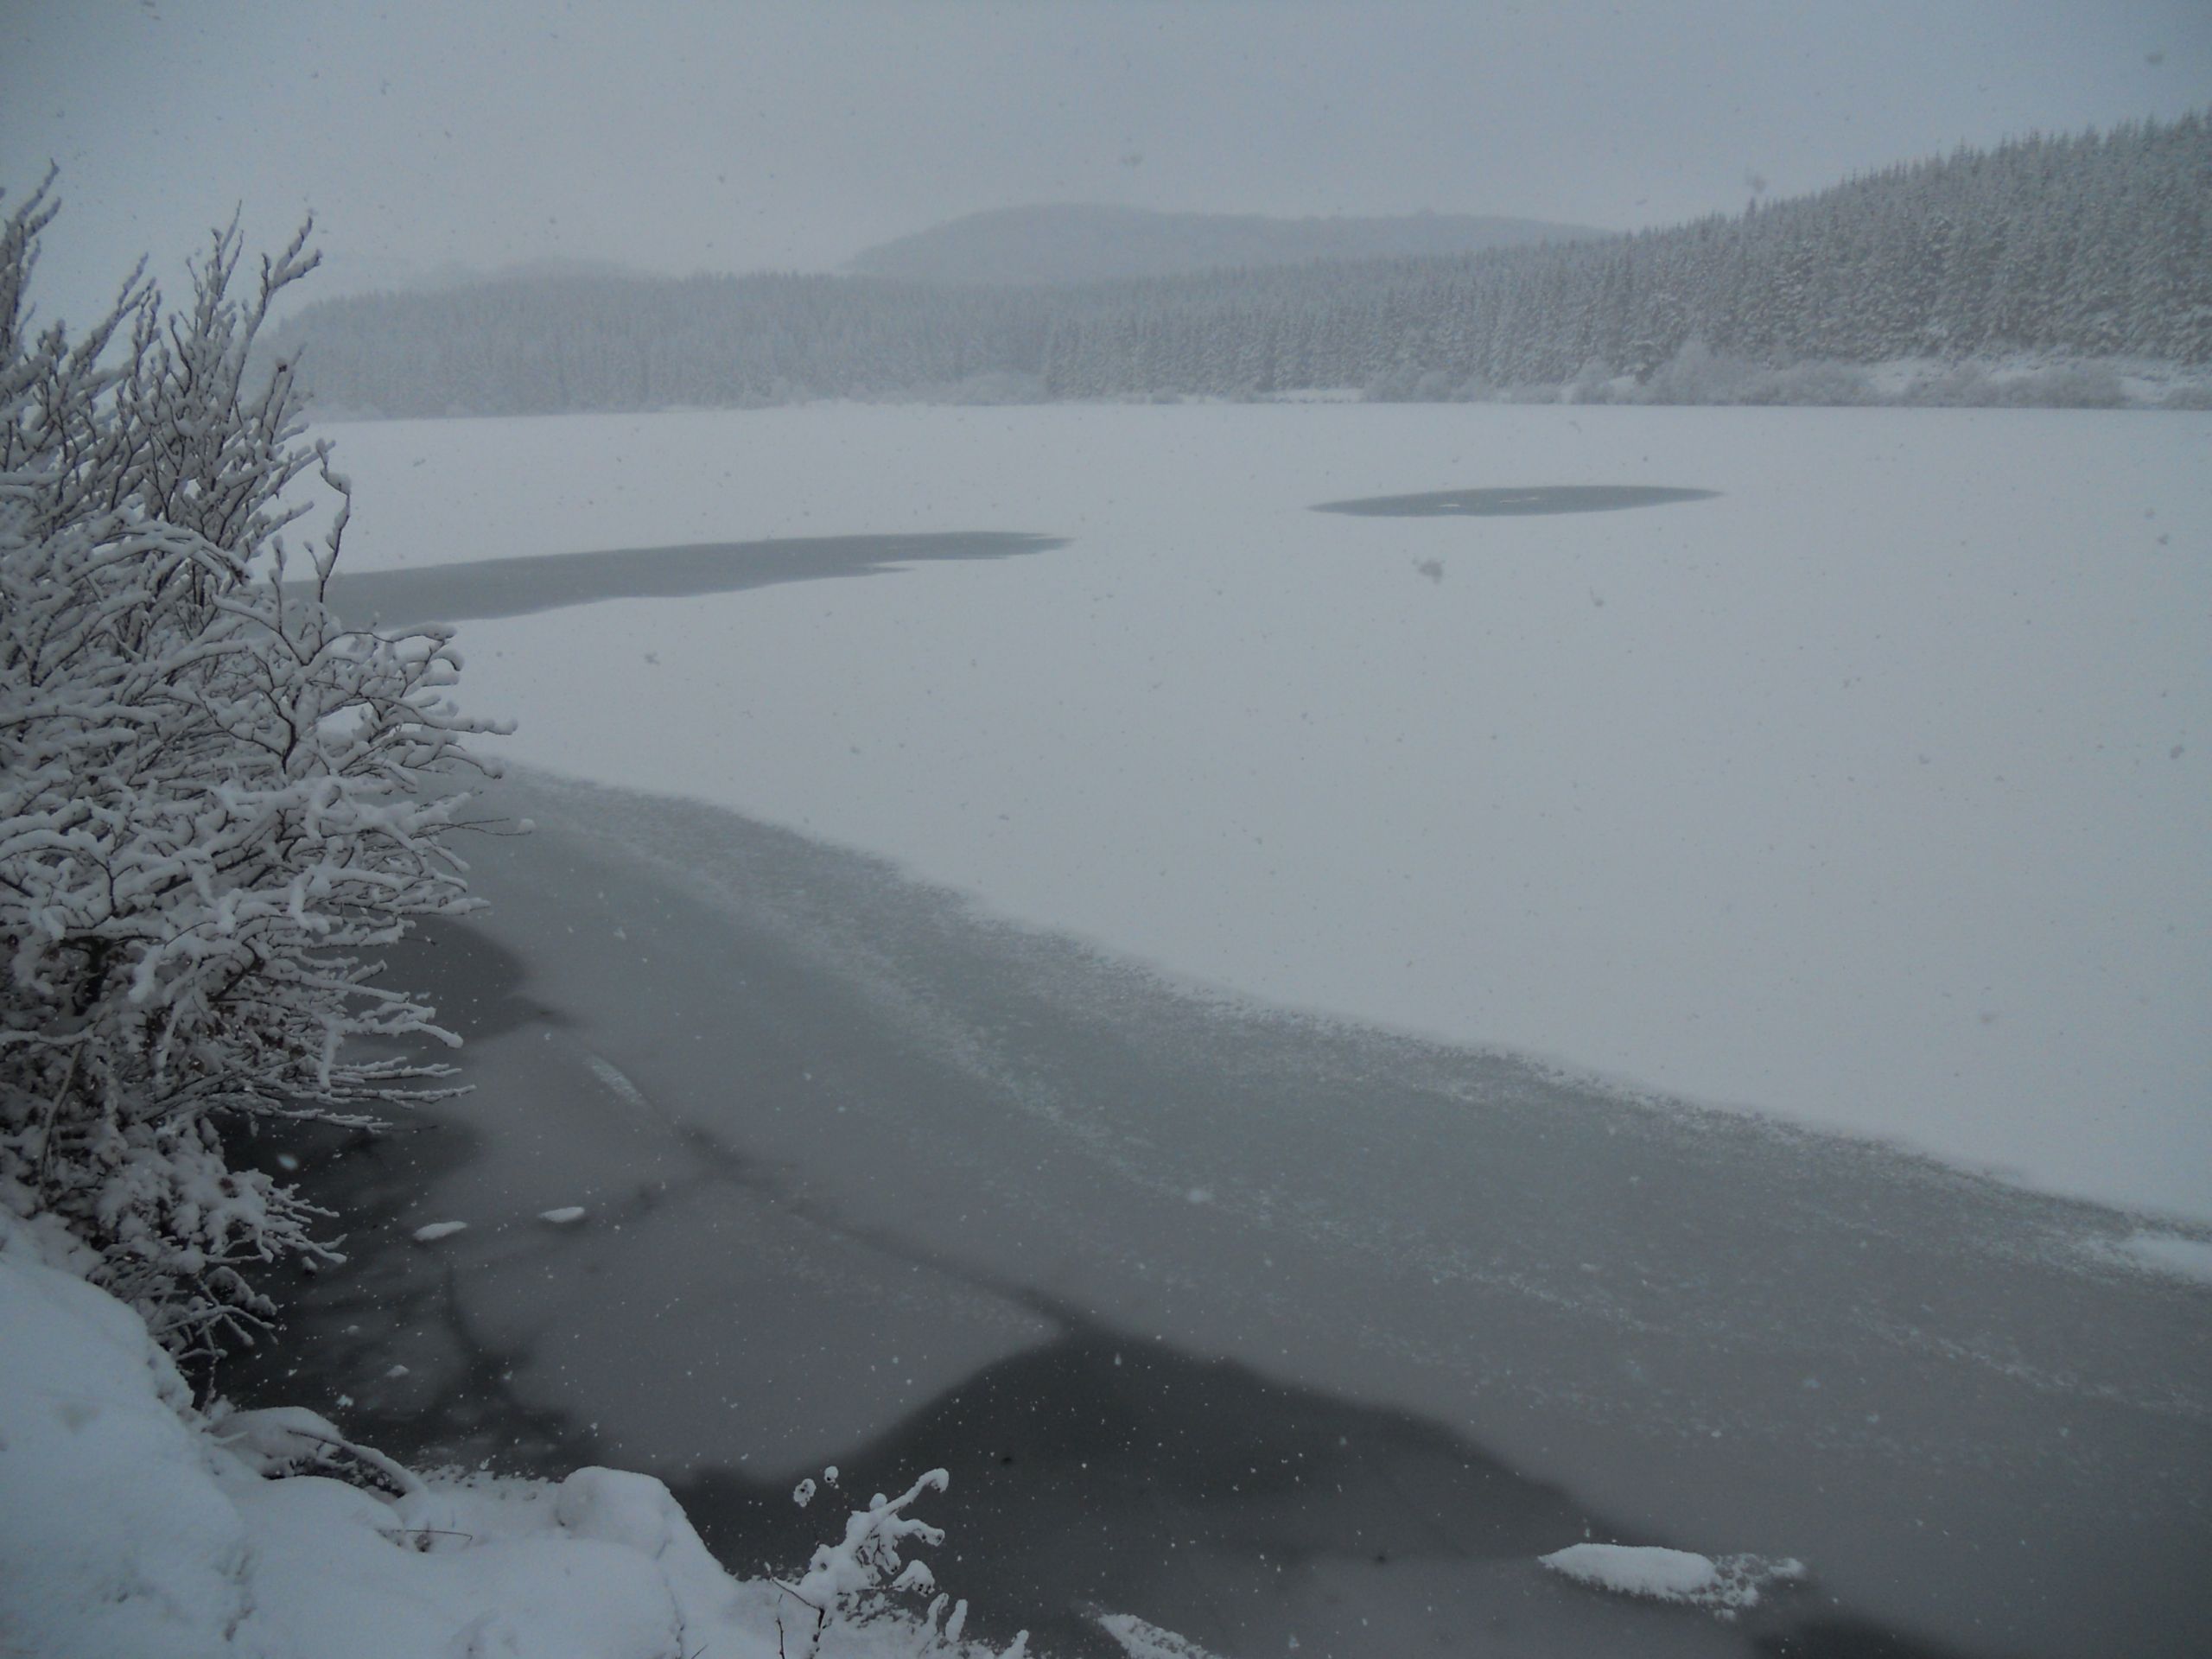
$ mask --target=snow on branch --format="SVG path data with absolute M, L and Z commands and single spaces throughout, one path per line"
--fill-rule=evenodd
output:
M 903 1560 L 900 1548 L 912 1541 L 934 1548 L 944 1543 L 943 1531 L 906 1512 L 926 1492 L 944 1492 L 950 1483 L 946 1470 L 927 1471 L 896 1499 L 877 1493 L 865 1508 L 849 1513 L 843 1538 L 816 1548 L 807 1572 L 794 1584 L 778 1583 L 782 1591 L 811 1613 L 779 1645 L 785 1659 L 814 1659 L 831 1634 L 857 1629 L 891 1612 L 890 1595 L 903 1593 L 931 1596 L 916 1637 L 915 1652 L 961 1652 L 969 1604 L 952 1601 L 937 1590 L 934 1576 L 925 1562 Z M 808 1478 L 793 1492 L 794 1502 L 804 1509 L 820 1489 Z M 1016 1659 L 1027 1650 L 1027 1631 L 1020 1632 L 1001 1659 Z M 825 1471 L 824 1484 L 835 1487 L 838 1471 Z
M 183 308 L 164 315 L 157 290 L 134 272 L 111 311 L 74 342 L 57 326 L 35 334 L 25 290 L 40 232 L 54 214 L 50 178 L 0 223 L 0 1200 L 19 1212 L 56 1214 L 100 1256 L 100 1281 L 136 1304 L 173 1349 L 207 1349 L 272 1314 L 249 1272 L 286 1253 L 329 1254 L 311 1233 L 317 1214 L 269 1176 L 228 1167 L 219 1129 L 255 1117 L 365 1123 L 381 1106 L 452 1093 L 449 1067 L 390 1056 L 402 1039 L 457 1042 L 418 997 L 378 984 L 378 953 L 422 919 L 472 909 L 452 836 L 467 823 L 467 775 L 491 772 L 467 741 L 504 728 L 461 714 L 450 698 L 461 662 L 442 629 L 392 636 L 347 629 L 323 602 L 351 504 L 325 444 L 306 442 L 294 364 L 255 350 L 273 299 L 315 265 L 304 226 L 243 300 L 235 292 L 242 241 L 235 224 L 213 234 Z M 336 501 L 306 587 L 286 587 L 286 531 L 310 509 L 293 487 L 312 474 Z M 385 1058 L 358 1058 L 362 1038 L 385 1045 Z

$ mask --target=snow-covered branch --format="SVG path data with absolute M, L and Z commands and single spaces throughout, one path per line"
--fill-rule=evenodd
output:
M 254 341 L 276 294 L 315 268 L 305 227 L 262 271 L 251 301 L 233 296 L 242 242 L 235 225 L 217 233 L 194 272 L 191 303 L 163 317 L 158 294 L 134 273 L 111 311 L 79 340 L 32 330 L 25 282 L 52 207 L 48 181 L 0 225 L 0 1200 L 60 1216 L 101 1255 L 103 1281 L 137 1304 L 172 1346 L 202 1347 L 271 1312 L 245 1270 L 290 1251 L 312 1251 L 315 1212 L 266 1175 L 227 1168 L 218 1128 L 243 1116 L 362 1121 L 379 1105 L 450 1093 L 449 1067 L 354 1055 L 354 1039 L 455 1040 L 417 997 L 379 985 L 377 956 L 418 920 L 472 907 L 451 834 L 467 820 L 466 773 L 487 772 L 466 740 L 498 728 L 460 713 L 449 696 L 461 664 L 444 631 L 387 635 L 347 630 L 319 598 L 340 554 L 349 501 L 325 445 L 306 443 L 291 364 L 258 365 Z M 310 561 L 318 580 L 308 593 L 286 589 L 284 531 L 308 510 L 287 495 L 308 474 L 321 476 L 338 505 Z
M 804 1611 L 779 1645 L 784 1659 L 814 1659 L 835 1635 L 845 1635 L 887 1617 L 908 1628 L 912 1616 L 896 1613 L 889 1597 L 901 1592 L 931 1597 L 915 1636 L 914 1653 L 961 1651 L 969 1605 L 937 1592 L 935 1577 L 925 1562 L 902 1560 L 901 1547 L 915 1541 L 933 1548 L 944 1543 L 944 1531 L 907 1512 L 927 1492 L 945 1492 L 950 1481 L 946 1470 L 927 1471 L 895 1499 L 877 1493 L 865 1508 L 850 1512 L 842 1540 L 816 1548 L 807 1571 L 796 1583 L 779 1586 Z M 820 1489 L 808 1478 L 793 1493 L 794 1501 L 804 1509 Z M 1001 1659 L 1017 1659 L 1027 1651 L 1027 1631 L 1022 1631 Z M 833 1467 L 824 1474 L 824 1484 L 835 1486 L 838 1471 Z

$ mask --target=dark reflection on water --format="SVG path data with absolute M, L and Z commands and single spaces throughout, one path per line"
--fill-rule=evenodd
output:
M 1566 485 L 1515 488 L 1483 488 L 1353 499 L 1316 505 L 1313 511 L 1358 516 L 1389 517 L 1509 517 L 1603 512 L 1714 498 L 1719 493 L 1704 489 L 1645 486 Z
M 914 563 L 1007 558 L 1066 546 L 1065 539 L 1028 533 L 975 531 L 935 533 L 798 537 L 543 555 L 334 576 L 329 600 L 337 614 L 358 624 L 377 620 L 390 625 L 509 617 L 614 599 L 690 597 L 812 579 L 875 575 Z
M 410 1241 L 424 1196 L 450 1173 L 485 1154 L 485 1140 L 460 1115 L 399 1112 L 377 1132 L 306 1126 L 244 1139 L 230 1149 L 233 1163 L 282 1173 L 334 1217 L 321 1233 L 340 1246 L 345 1260 L 322 1269 L 296 1257 L 264 1275 L 264 1285 L 286 1311 L 286 1327 L 224 1362 L 216 1379 L 226 1396 L 241 1406 L 311 1404 L 333 1414 L 358 1439 L 419 1468 L 490 1460 L 505 1471 L 552 1473 L 594 1462 L 594 1437 L 568 1413 L 531 1402 L 513 1386 L 516 1352 L 485 1340 L 467 1310 L 462 1280 L 479 1266 L 451 1251 L 424 1249 Z M 411 940 L 391 953 L 407 967 L 410 983 L 435 997 L 448 1019 L 475 1041 L 530 1027 L 558 1031 L 572 1023 L 564 1014 L 527 996 L 520 960 L 476 929 L 437 922 L 433 947 Z M 387 1374 L 399 1351 L 410 1361 L 403 1380 Z

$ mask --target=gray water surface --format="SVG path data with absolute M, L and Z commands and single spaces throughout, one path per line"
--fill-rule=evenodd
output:
M 878 575 L 916 563 L 999 559 L 1044 552 L 1066 545 L 1064 538 L 1019 532 L 974 531 L 794 537 L 542 555 L 335 575 L 327 595 L 335 613 L 358 626 L 373 622 L 393 626 L 516 616 L 607 600 L 685 597 L 726 593 L 795 581 Z
M 1480 488 L 1353 499 L 1316 505 L 1313 511 L 1370 517 L 1503 517 L 1605 512 L 1714 498 L 1719 493 L 1699 488 L 1611 485 L 1567 485 L 1510 488 Z
M 1007 925 L 870 860 L 705 806 L 518 777 L 494 798 L 541 830 L 468 849 L 487 914 L 397 960 L 469 1036 L 476 1094 L 329 1166 L 355 1258 L 308 1289 L 298 1359 L 270 1357 L 260 1396 L 321 1406 L 404 1455 L 643 1467 L 668 1479 L 734 1565 L 797 1565 L 840 1513 L 791 1506 L 792 1483 L 834 1462 L 859 1497 L 945 1465 L 939 1580 L 977 1604 L 978 1630 L 1027 1623 L 1085 1651 L 1085 1605 L 1145 1616 L 1230 1656 L 1465 1651 L 1473 1637 L 1509 1653 L 2187 1655 L 2212 1620 L 2212 1290 L 2128 1269 L 2112 1250 L 2139 1223 L 1862 1143 L 1630 1097 L 1518 1059 L 1204 996 L 1076 942 Z M 1802 1558 L 1815 1582 L 1744 1624 L 1592 1596 L 1542 1574 L 1533 1558 L 1583 1538 Z M 449 1218 L 471 1229 L 426 1248 L 412 1228 Z M 589 1211 L 574 1229 L 537 1219 L 569 1203 Z

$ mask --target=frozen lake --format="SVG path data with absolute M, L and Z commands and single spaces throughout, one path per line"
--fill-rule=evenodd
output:
M 624 549 L 690 549 L 792 537 L 1044 536 L 1067 543 L 1030 557 L 914 563 L 895 575 L 604 602 L 467 626 L 470 705 L 522 721 L 505 753 L 575 776 L 704 800 L 893 860 L 911 873 L 1210 985 L 1454 1041 L 1503 1046 L 1672 1095 L 1886 1138 L 2058 1191 L 2212 1219 L 2212 778 L 2204 734 L 2212 720 L 2212 417 L 2069 411 L 1318 407 L 840 409 L 338 427 L 340 460 L 361 485 L 348 568 L 365 572 L 591 550 L 600 587 Z M 1377 497 L 1539 500 L 1573 482 L 1646 502 L 1628 511 L 1349 517 L 1312 508 Z
M 2212 1317 L 2204 1229 L 2031 1192 L 1802 1123 L 1843 1126 L 2143 1211 L 2209 1214 L 2206 1116 L 2206 420 L 1968 412 L 1257 409 L 857 410 L 346 429 L 340 457 L 363 486 L 356 593 L 468 613 L 472 704 L 524 720 L 512 752 L 606 789 L 523 777 L 494 798 L 543 827 L 476 854 L 492 914 L 413 963 L 471 1033 L 479 1095 L 340 1173 L 364 1249 L 314 1293 L 316 1374 L 397 1448 L 613 1461 L 665 1474 L 736 1565 L 804 1553 L 791 1484 L 835 1461 L 860 1485 L 949 1464 L 947 1586 L 1081 1649 L 1086 1606 L 1142 1614 L 1230 1652 L 1399 1652 L 1481 1629 L 1511 1652 L 2183 1652 L 2201 1623 Z M 1805 1559 L 1814 1583 L 1739 1626 L 1592 1598 L 1531 1565 L 1584 1535 Z M 411 1230 L 448 1218 L 470 1230 L 419 1248 Z

